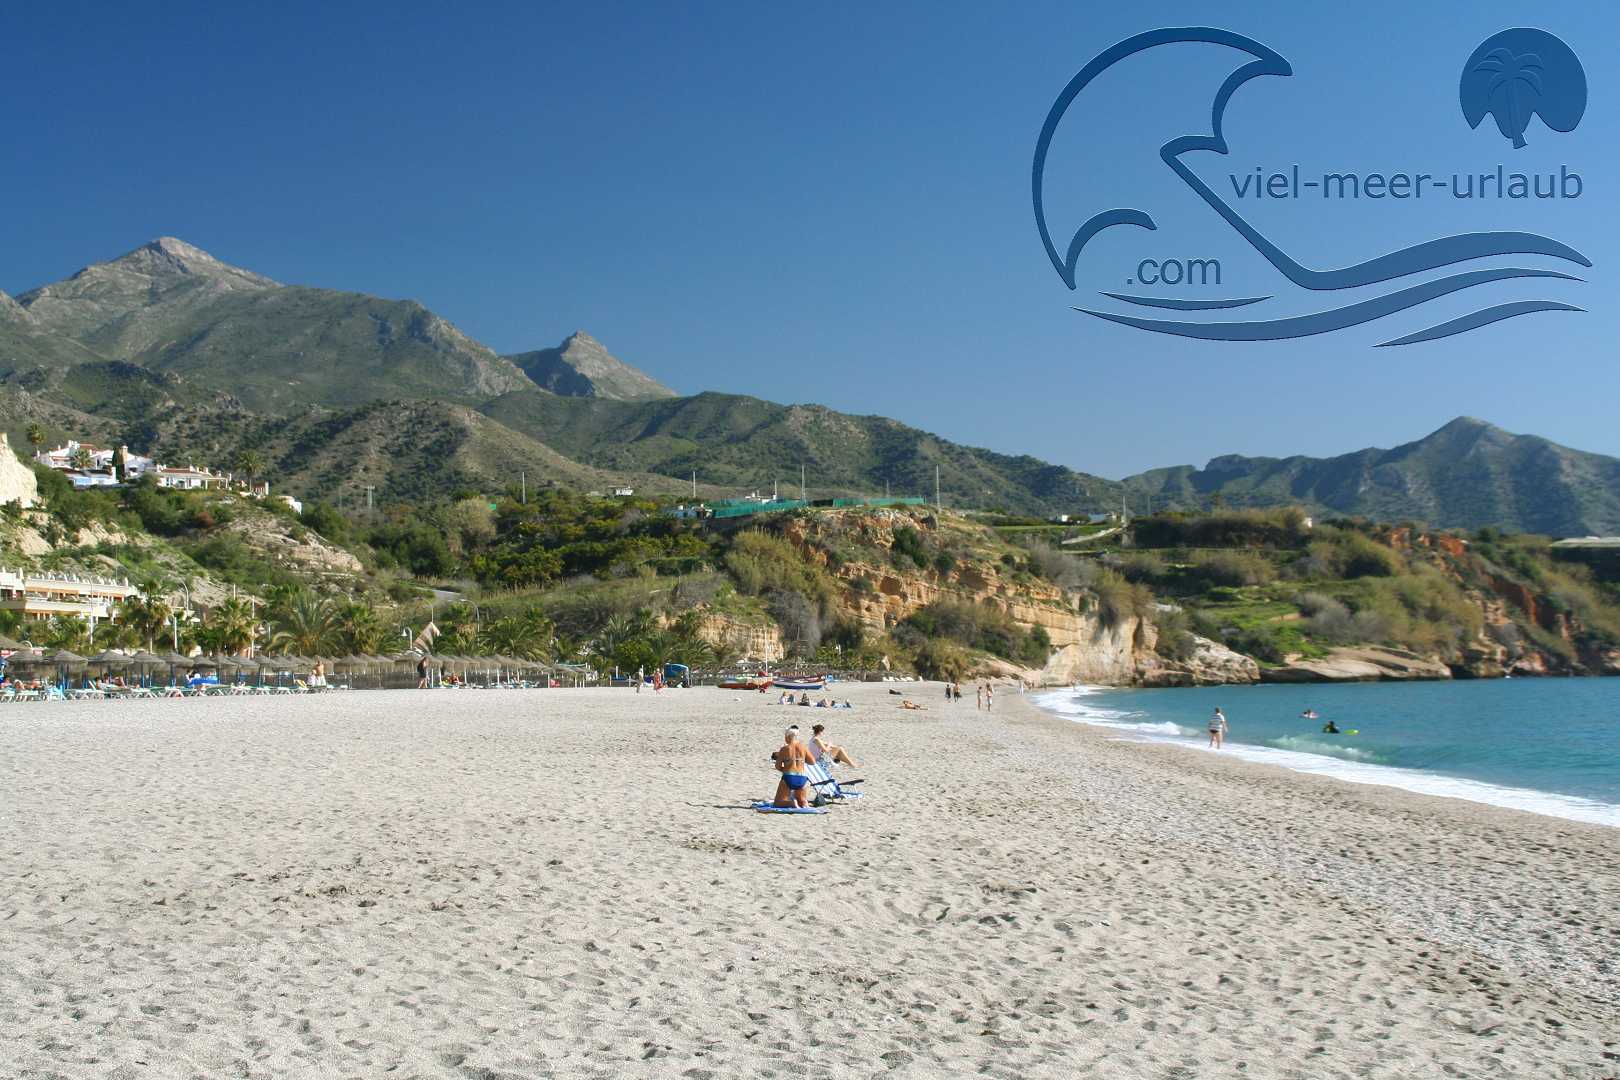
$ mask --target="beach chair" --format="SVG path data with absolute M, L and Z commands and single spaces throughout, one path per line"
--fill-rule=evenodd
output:
M 865 780 L 854 780 L 842 782 L 833 777 L 825 766 L 812 762 L 805 767 L 805 771 L 811 785 L 816 791 L 818 798 L 833 801 L 843 801 L 861 797 L 863 793 L 849 790 L 853 785 L 863 783 Z

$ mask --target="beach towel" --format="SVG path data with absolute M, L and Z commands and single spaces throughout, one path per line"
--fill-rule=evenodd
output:
M 768 801 L 759 801 L 752 804 L 754 810 L 763 813 L 792 814 L 826 814 L 826 810 L 813 807 L 799 807 L 795 806 L 779 807 Z

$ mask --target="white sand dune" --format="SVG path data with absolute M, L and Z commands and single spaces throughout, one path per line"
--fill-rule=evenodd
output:
M 788 709 L 757 695 L 717 691 L 397 691 L 276 699 L 9 706 L 0 718 L 0 1076 L 37 1078 L 304 1077 L 482 1078 L 585 1077 L 1143 1077 L 1602 1077 L 1620 1075 L 1620 831 L 1108 739 L 1000 695 L 993 717 L 914 686 L 929 712 L 902 713 L 883 687 L 851 687 L 855 711 Z M 766 759 L 786 719 L 828 722 L 862 762 L 868 797 L 818 817 L 763 816 L 745 808 L 774 785 Z

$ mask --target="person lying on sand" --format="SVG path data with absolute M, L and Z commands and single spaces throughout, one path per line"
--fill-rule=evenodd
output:
M 853 767 L 857 767 L 842 746 L 828 743 L 824 737 L 825 725 L 817 724 L 812 727 L 811 747 L 816 763 L 826 766 L 830 762 L 843 764 Z
M 809 788 L 809 779 L 805 769 L 814 757 L 808 747 L 799 741 L 799 730 L 796 725 L 787 729 L 784 735 L 784 745 L 771 755 L 773 765 L 782 774 L 773 801 L 774 806 L 784 808 L 795 805 L 800 808 L 806 808 Z
M 900 703 L 900 708 L 913 711 L 925 711 L 924 707 L 910 700 L 905 700 Z

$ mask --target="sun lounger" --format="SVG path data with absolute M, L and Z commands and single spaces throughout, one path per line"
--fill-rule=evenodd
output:
M 822 798 L 838 801 L 862 797 L 862 793 L 850 790 L 853 785 L 865 782 L 861 780 L 842 782 L 833 777 L 825 766 L 812 762 L 804 768 L 812 786 Z

